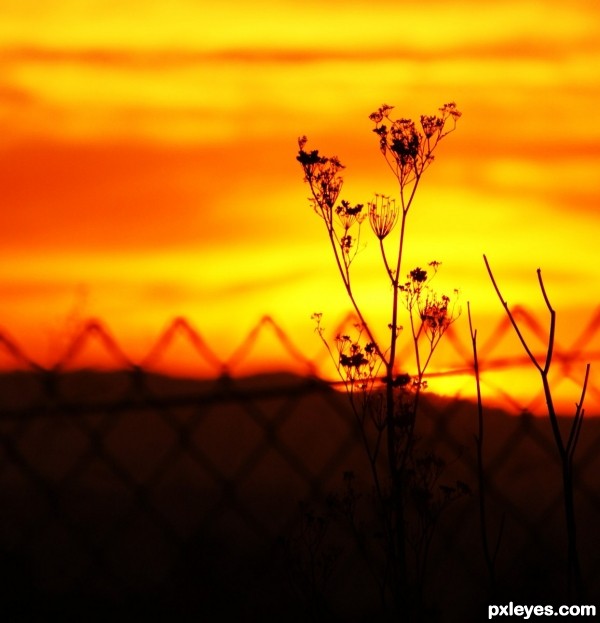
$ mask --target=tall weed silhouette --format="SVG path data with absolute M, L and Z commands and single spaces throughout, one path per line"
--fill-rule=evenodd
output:
M 393 106 L 384 105 L 370 115 L 381 153 L 398 184 L 398 196 L 392 197 L 378 193 L 369 202 L 353 204 L 341 196 L 344 166 L 336 156 L 322 156 L 318 150 L 307 150 L 307 137 L 300 138 L 297 158 L 311 192 L 310 203 L 323 222 L 336 267 L 357 319 L 353 331 L 338 335 L 330 341 L 325 333 L 320 312 L 314 315 L 317 331 L 328 349 L 347 391 L 370 467 L 376 508 L 377 533 L 384 544 L 384 558 L 374 576 L 378 584 L 384 610 L 394 618 L 402 613 L 407 619 L 424 620 L 427 616 L 424 595 L 429 550 L 440 515 L 452 502 L 469 492 L 462 481 L 450 485 L 441 483 L 444 461 L 432 452 L 420 449 L 415 429 L 422 395 L 427 386 L 425 375 L 440 341 L 459 313 L 456 290 L 452 296 L 436 293 L 431 284 L 441 264 L 437 260 L 407 271 L 403 263 L 408 219 L 425 172 L 432 165 L 439 143 L 454 131 L 461 114 L 454 103 L 447 103 L 434 115 L 421 115 L 419 123 L 407 118 L 392 116 Z M 389 285 L 388 323 L 386 327 L 372 327 L 354 286 L 353 269 L 367 220 Z M 409 372 L 409 362 L 400 359 L 398 346 L 403 326 L 401 315 L 407 316 L 409 338 L 413 347 L 413 369 Z M 349 516 L 348 505 L 338 501 L 337 505 L 356 526 L 355 518 Z M 356 535 L 367 558 L 373 555 L 364 545 L 364 535 Z

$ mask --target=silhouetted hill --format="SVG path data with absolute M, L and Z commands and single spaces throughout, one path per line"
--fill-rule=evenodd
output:
M 198 380 L 168 377 L 134 370 L 125 372 L 13 373 L 0 375 L 0 509 L 0 581 L 7 604 L 30 609 L 43 620 L 51 611 L 95 607 L 99 620 L 120 611 L 131 615 L 154 610 L 178 619 L 229 614 L 251 620 L 304 620 L 302 604 L 289 581 L 290 556 L 281 545 L 293 539 L 301 524 L 300 500 L 318 513 L 328 514 L 327 495 L 343 489 L 343 473 L 353 471 L 365 505 L 370 498 L 371 480 L 355 422 L 345 395 L 322 381 L 289 374 L 268 374 L 238 379 Z M 494 536 L 505 522 L 498 557 L 498 577 L 507 600 L 541 603 L 563 593 L 564 532 L 559 465 L 547 419 L 511 416 L 500 410 L 485 410 L 485 455 L 490 533 Z M 486 574 L 481 552 L 474 436 L 477 432 L 476 406 L 470 402 L 426 395 L 419 417 L 419 452 L 433 451 L 447 463 L 438 484 L 468 483 L 474 494 L 457 502 L 441 517 L 432 545 L 427 587 L 441 610 L 441 621 L 472 620 L 473 608 L 485 601 Z M 590 595 L 599 596 L 600 568 L 596 534 L 600 508 L 600 420 L 585 420 L 576 459 L 579 542 Z M 332 520 L 327 537 L 337 556 L 326 596 L 331 609 L 344 621 L 364 621 L 377 603 L 376 588 L 344 525 Z M 230 600 L 234 585 L 238 601 Z

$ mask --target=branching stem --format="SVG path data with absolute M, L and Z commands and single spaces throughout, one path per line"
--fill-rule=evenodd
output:
M 530 359 L 540 374 L 550 423 L 562 468 L 563 496 L 567 537 L 567 590 L 569 598 L 574 588 L 577 598 L 583 599 L 585 593 L 582 579 L 576 537 L 576 521 L 574 505 L 573 458 L 579 438 L 585 412 L 583 408 L 591 364 L 587 363 L 580 399 L 574 415 L 566 443 L 560 429 L 549 380 L 549 375 L 554 349 L 556 325 L 556 313 L 551 304 L 543 280 L 541 270 L 537 270 L 538 283 L 546 306 L 550 314 L 550 321 L 545 362 L 542 367 L 530 349 L 506 301 L 502 296 L 486 256 L 484 255 L 484 262 L 495 290 L 520 341 Z

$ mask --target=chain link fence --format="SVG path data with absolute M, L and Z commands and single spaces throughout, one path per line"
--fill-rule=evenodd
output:
M 15 620 L 90 619 L 157 615 L 168 620 L 221 620 L 242 615 L 246 620 L 308 620 L 305 555 L 311 554 L 319 570 L 319 585 L 330 620 L 368 620 L 378 596 L 363 559 L 344 526 L 331 515 L 327 502 L 330 493 L 344 490 L 344 474 L 353 473 L 364 500 L 369 499 L 370 481 L 359 433 L 344 393 L 317 377 L 318 363 L 306 360 L 276 323 L 265 316 L 229 360 L 221 361 L 185 319 L 177 319 L 141 363 L 134 364 L 98 320 L 86 323 L 55 367 L 45 368 L 30 360 L 8 334 L 0 334 L 0 348 L 11 365 L 0 377 L 0 586 L 5 611 L 21 613 Z M 530 405 L 539 403 L 539 396 L 528 397 L 523 405 L 508 392 L 489 383 L 498 400 L 486 412 L 485 468 L 487 480 L 488 530 L 499 537 L 497 571 L 508 600 L 553 599 L 566 555 L 559 463 L 547 419 L 531 415 Z M 429 396 L 419 416 L 419 442 L 445 459 L 442 482 L 465 481 L 474 493 L 454 503 L 441 518 L 431 548 L 427 589 L 443 621 L 470 620 L 485 598 L 487 582 L 479 532 L 476 451 L 477 418 L 475 405 L 458 394 L 451 397 Z M 576 457 L 576 501 L 582 566 L 591 603 L 600 596 L 600 559 L 597 530 L 600 513 L 600 421 L 593 417 L 600 393 L 593 376 L 587 393 L 590 404 Z M 295 366 L 307 374 L 276 373 L 237 378 L 235 371 L 267 328 L 274 331 Z M 176 335 L 183 334 L 213 374 L 202 380 L 171 378 L 151 371 Z M 600 313 L 596 313 L 569 350 L 555 349 L 562 379 L 576 379 L 583 359 L 594 362 L 600 358 L 593 349 Z M 519 370 L 524 360 L 495 354 L 510 327 L 503 322 L 480 347 L 483 370 Z M 453 367 L 437 371 L 437 377 L 469 377 L 472 366 L 469 347 L 452 331 L 447 341 Z M 92 339 L 100 343 L 116 365 L 113 371 L 74 370 L 72 364 Z M 307 532 L 319 525 L 318 547 L 310 551 Z M 524 312 L 534 332 L 540 328 Z

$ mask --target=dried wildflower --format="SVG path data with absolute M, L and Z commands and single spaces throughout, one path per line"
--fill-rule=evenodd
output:
M 351 355 L 340 354 L 340 363 L 342 366 L 350 368 L 351 367 L 358 368 L 368 362 L 362 353 L 359 352 Z
M 419 149 L 421 144 L 421 136 L 416 130 L 415 123 L 409 119 L 401 119 L 394 122 L 389 133 L 390 137 L 388 146 L 402 166 L 414 166 L 419 153 Z
M 365 345 L 365 352 L 369 354 L 370 355 L 376 355 L 377 351 L 377 347 L 375 343 L 374 342 L 370 342 Z
M 340 245 L 343 251 L 348 254 L 350 251 L 353 245 L 353 237 L 350 235 L 345 235 L 347 236 L 343 236 L 340 240 Z
M 305 176 L 305 180 L 310 186 L 313 197 L 313 206 L 316 212 L 326 220 L 329 226 L 331 223 L 331 213 L 340 193 L 343 183 L 340 172 L 344 167 L 337 157 L 328 157 L 320 156 L 318 150 L 304 151 L 307 140 L 304 136 L 298 139 L 299 151 L 296 159 L 302 166 Z
M 335 339 L 338 354 L 337 359 L 338 370 L 347 386 L 354 389 L 365 390 L 372 385 L 374 378 L 374 371 L 378 362 L 378 350 L 377 345 L 373 342 L 368 342 L 363 345 L 361 341 L 362 327 L 358 324 L 357 329 L 358 333 L 356 339 L 352 339 L 349 335 L 345 334 L 344 335 L 338 334 Z
M 397 222 L 399 214 L 399 210 L 394 199 L 386 196 L 376 194 L 374 201 L 368 203 L 369 211 L 369 219 L 372 230 L 381 241 L 392 231 Z
M 356 204 L 355 206 L 351 206 L 347 200 L 342 200 L 335 210 L 341 225 L 346 231 L 352 227 L 356 223 L 361 224 L 365 217 L 363 212 L 364 204 Z
M 455 120 L 461 117 L 462 113 L 456 108 L 456 102 L 445 103 L 439 110 L 446 116 L 452 116 Z
M 427 139 L 431 138 L 435 133 L 440 131 L 443 127 L 444 123 L 443 119 L 434 115 L 427 116 L 422 114 L 420 119 L 424 134 Z
M 419 178 L 434 158 L 433 152 L 440 140 L 455 128 L 456 122 L 462 114 L 456 109 L 456 104 L 452 102 L 444 105 L 440 110 L 443 115 L 422 115 L 420 119 L 421 131 L 417 129 L 415 122 L 405 118 L 394 120 L 390 117 L 391 107 L 384 105 L 368 117 L 377 125 L 373 131 L 378 135 L 380 149 L 401 184 L 401 188 Z M 455 126 L 450 129 L 446 129 L 446 122 L 450 117 L 453 121 Z
M 451 299 L 446 294 L 439 297 L 433 293 L 429 293 L 423 302 L 418 301 L 420 318 L 422 322 L 425 333 L 432 343 L 440 339 L 447 329 L 456 319 L 459 312 L 455 314 L 455 307 L 451 303 Z
M 421 393 L 427 389 L 425 374 L 441 336 L 454 320 L 454 306 L 448 297 L 435 295 L 429 287 L 440 264 L 432 261 L 425 269 L 417 267 L 410 271 L 402 285 L 404 244 L 407 219 L 421 176 L 434 159 L 434 152 L 440 140 L 454 130 L 460 114 L 454 103 L 447 103 L 435 115 L 423 115 L 415 122 L 407 118 L 393 119 L 393 107 L 385 103 L 370 115 L 381 153 L 398 181 L 399 193 L 395 200 L 378 194 L 366 207 L 340 199 L 343 166 L 337 158 L 323 156 L 316 150 L 306 150 L 307 137 L 300 137 L 298 158 L 311 189 L 313 208 L 324 220 L 339 272 L 355 313 L 356 325 L 346 334 L 338 334 L 333 349 L 325 339 L 319 312 L 313 315 L 318 333 L 325 344 L 348 393 L 375 479 L 377 500 L 385 530 L 373 529 L 374 536 L 382 540 L 387 557 L 381 587 L 393 592 L 396 603 L 402 605 L 413 588 L 422 589 L 421 585 L 413 587 L 405 556 L 396 556 L 397 552 L 409 545 L 414 549 L 417 571 L 425 566 L 428 545 L 437 518 L 443 507 L 467 489 L 462 484 L 437 486 L 436 479 L 444 466 L 433 453 L 420 458 L 414 451 L 418 441 L 416 423 Z M 367 323 L 355 293 L 350 268 L 360 246 L 361 224 L 367 216 L 378 241 L 391 295 L 388 342 L 380 347 Z M 404 356 L 397 343 L 402 330 L 398 307 L 403 304 L 407 307 L 416 366 L 414 375 L 404 371 Z M 357 496 L 354 492 L 351 473 L 345 471 L 346 495 L 329 497 L 333 505 L 353 520 Z M 395 245 L 383 242 L 399 221 L 401 232 Z M 311 533 L 321 535 L 323 531 L 315 529 L 316 516 L 312 514 L 305 519 Z M 379 487 L 385 476 L 389 486 Z M 402 582 L 389 582 L 389 578 L 402 578 Z M 380 391 L 379 382 L 385 383 L 385 391 Z M 386 461 L 380 461 L 385 449 Z M 394 245 L 398 254 L 391 256 Z
M 422 320 L 432 330 L 440 329 L 446 326 L 449 321 L 448 310 L 449 297 L 444 295 L 438 300 L 428 300 L 420 314 Z
M 426 289 L 429 280 L 427 271 L 420 268 L 421 267 L 417 267 L 408 273 L 406 282 L 399 286 L 400 291 L 404 292 L 406 301 L 405 302 L 407 309 L 411 310 L 416 303 L 421 299 L 422 293 Z
M 424 283 L 427 279 L 427 271 L 423 270 L 419 267 L 416 268 L 409 272 L 409 277 L 413 282 L 420 283 Z
M 384 103 L 378 110 L 374 112 L 369 115 L 369 119 L 376 123 L 380 123 L 385 118 L 389 117 L 389 112 L 394 108 Z

